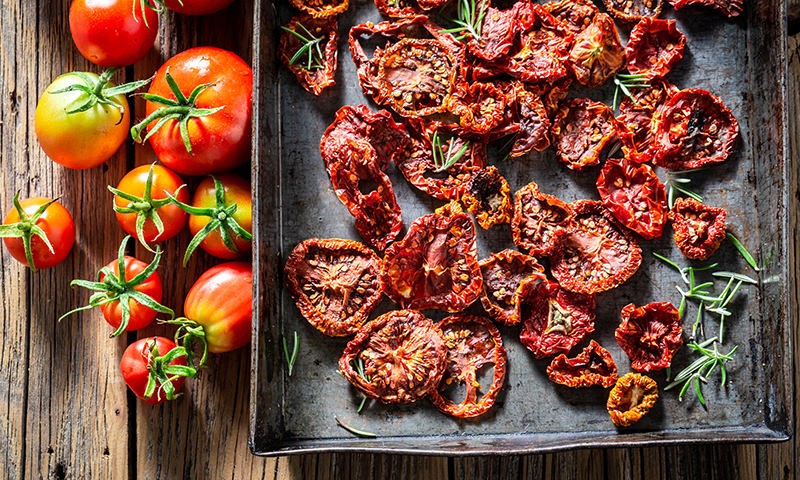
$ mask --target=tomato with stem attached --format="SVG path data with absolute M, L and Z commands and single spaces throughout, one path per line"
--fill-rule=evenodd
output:
M 14 209 L 9 212 L 0 228 L 0 237 L 13 257 L 33 270 L 50 268 L 62 262 L 71 251 L 75 238 L 75 228 L 73 220 L 68 210 L 55 200 L 47 198 L 31 198 L 20 201 L 18 191 L 13 199 Z
M 125 382 L 137 397 L 148 403 L 153 405 L 177 398 L 186 377 L 195 377 L 197 372 L 192 366 L 187 366 L 185 349 L 178 346 L 168 338 L 154 336 L 140 339 L 127 347 L 123 354 L 120 364 L 121 373 Z
M 163 0 L 166 7 L 179 13 L 189 15 L 204 15 L 214 13 L 226 7 L 231 4 L 234 0 Z

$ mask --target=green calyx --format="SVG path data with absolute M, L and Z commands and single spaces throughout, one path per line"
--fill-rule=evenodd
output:
M 148 244 L 144 237 L 144 226 L 147 220 L 152 221 L 156 228 L 158 233 L 154 240 L 158 239 L 164 231 L 164 226 L 159 214 L 158 210 L 173 201 L 169 198 L 159 199 L 152 199 L 152 186 L 155 162 L 149 170 L 144 192 L 142 197 L 138 197 L 110 186 L 107 187 L 111 193 L 124 199 L 130 202 L 123 207 L 115 205 L 113 208 L 115 212 L 122 214 L 136 214 L 136 230 L 137 238 L 144 247 L 152 253 L 157 253 Z M 182 185 L 175 192 L 176 195 L 186 185 Z
M 52 245 L 43 229 L 36 225 L 38 219 L 42 216 L 49 206 L 55 202 L 55 199 L 48 202 L 42 205 L 30 216 L 26 214 L 19 200 L 19 190 L 13 198 L 13 203 L 20 219 L 18 223 L 0 225 L 0 238 L 22 238 L 26 259 L 29 267 L 35 272 L 37 270 L 34 264 L 31 247 L 32 239 L 34 235 L 42 239 L 52 255 L 55 253 Z
M 156 393 L 159 400 L 162 389 L 167 400 L 173 400 L 180 395 L 176 390 L 173 381 L 179 378 L 184 377 L 188 378 L 197 376 L 197 370 L 191 366 L 190 361 L 188 366 L 182 365 L 172 365 L 171 362 L 180 357 L 184 356 L 188 357 L 186 350 L 181 346 L 174 348 L 162 356 L 159 355 L 157 343 L 152 338 L 147 340 L 145 349 L 147 353 L 147 369 L 149 373 L 147 385 L 143 396 L 149 399 Z
M 188 246 L 183 259 L 183 266 L 185 267 L 191 255 L 207 236 L 214 231 L 218 230 L 226 247 L 232 252 L 238 252 L 238 248 L 232 238 L 231 231 L 246 241 L 252 241 L 252 234 L 239 225 L 233 216 L 238 208 L 237 204 L 226 205 L 225 201 L 224 188 L 221 181 L 212 176 L 215 186 L 215 206 L 210 208 L 195 207 L 178 201 L 173 195 L 166 193 L 174 204 L 191 215 L 209 217 L 210 221 L 192 239 Z
M 153 10 L 155 12 L 159 14 L 163 13 L 165 11 L 165 7 L 164 0 L 141 0 L 138 4 L 141 15 L 142 18 L 146 27 L 149 28 L 146 13 L 147 9 Z M 137 10 L 137 0 L 132 1 L 132 13 L 134 18 L 138 23 Z
M 184 317 L 171 320 L 162 323 L 170 324 L 178 326 L 174 339 L 176 344 L 181 345 L 186 354 L 187 360 L 187 364 L 197 369 L 203 368 L 207 362 L 208 354 L 208 344 L 203 326 L 196 322 Z M 195 367 L 195 345 L 200 344 L 202 353 L 199 361 Z
M 125 270 L 125 252 L 127 244 L 131 237 L 127 235 L 122 242 L 118 251 L 118 265 L 117 272 L 107 266 L 98 271 L 97 281 L 74 279 L 69 286 L 79 286 L 97 292 L 91 295 L 88 305 L 74 309 L 59 317 L 59 321 L 74 313 L 118 301 L 122 309 L 122 318 L 119 327 L 110 336 L 115 337 L 124 332 L 130 322 L 130 307 L 129 302 L 132 300 L 157 312 L 169 315 L 174 319 L 174 311 L 156 301 L 151 297 L 135 289 L 135 287 L 141 284 L 157 270 L 161 256 L 160 247 L 156 247 L 155 256 L 152 262 L 141 272 L 130 280 L 126 280 Z
M 190 119 L 208 116 L 220 111 L 224 106 L 209 109 L 196 107 L 197 97 L 205 90 L 214 85 L 213 83 L 197 85 L 188 98 L 183 94 L 175 80 L 167 70 L 165 77 L 167 83 L 175 96 L 175 100 L 147 93 L 143 95 L 146 100 L 163 106 L 148 116 L 130 129 L 132 137 L 137 143 L 144 143 L 166 123 L 171 120 L 178 121 L 179 129 L 185 148 L 189 154 L 193 155 L 191 143 L 188 132 L 188 123 Z M 142 132 L 155 120 L 155 126 L 147 131 L 146 136 L 142 137 Z
M 134 91 L 142 87 L 151 81 L 151 79 L 141 80 L 112 87 L 108 87 L 111 78 L 117 70 L 117 66 L 104 71 L 96 82 L 87 72 L 72 72 L 72 74 L 78 77 L 81 81 L 60 89 L 49 92 L 51 94 L 60 94 L 70 92 L 79 91 L 85 94 L 78 99 L 84 102 L 72 109 L 65 112 L 69 115 L 86 111 L 99 104 L 113 107 L 119 109 L 120 113 L 120 118 L 117 124 L 121 123 L 125 113 L 124 106 L 112 98 L 118 95 L 123 95 Z

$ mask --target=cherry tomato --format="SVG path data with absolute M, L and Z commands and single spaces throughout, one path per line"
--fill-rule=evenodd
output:
M 170 9 L 182 14 L 191 15 L 204 15 L 214 13 L 226 7 L 231 4 L 234 0 L 166 0 L 165 5 Z
M 237 206 L 234 212 L 227 217 L 226 222 L 234 221 L 248 233 L 252 233 L 251 187 L 249 182 L 233 174 L 224 174 L 217 177 L 224 191 L 224 199 L 223 208 L 229 208 L 233 205 Z M 230 231 L 231 227 L 223 223 L 221 227 L 215 229 L 206 236 L 200 244 L 201 248 L 213 256 L 224 259 L 234 259 L 249 254 L 251 245 L 250 240 L 243 238 L 234 231 Z M 211 221 L 219 218 L 219 208 L 217 208 L 215 183 L 213 177 L 208 177 L 199 184 L 193 196 L 192 206 L 211 211 L 206 215 L 190 215 L 189 220 L 189 228 L 192 235 L 196 235 Z M 236 251 L 232 251 L 225 243 L 221 233 L 222 227 L 228 231 Z
M 73 0 L 69 14 L 70 31 L 77 48 L 85 58 L 94 63 L 104 67 L 125 66 L 133 64 L 145 56 L 153 46 L 158 32 L 158 13 L 150 8 L 142 7 L 144 0 Z
M 132 299 L 127 302 L 130 310 L 130 317 L 124 331 L 135 331 L 150 325 L 155 318 L 158 312 Z M 163 292 L 161 280 L 157 272 L 153 272 L 141 283 L 132 287 L 136 291 L 143 293 L 157 302 L 161 302 Z M 114 328 L 119 328 L 123 321 L 123 308 L 119 300 L 103 304 L 100 308 L 106 321 Z M 133 257 L 124 256 L 125 281 L 129 281 L 147 268 L 147 264 Z M 122 277 L 116 259 L 105 266 L 112 269 L 117 276 Z M 106 276 L 101 274 L 100 281 L 105 280 Z
M 19 202 L 17 194 L 15 198 L 15 208 L 8 213 L 0 230 L 5 246 L 16 260 L 35 269 L 51 268 L 64 260 L 71 250 L 75 239 L 75 228 L 73 220 L 69 212 L 59 202 L 46 198 L 30 198 Z M 47 243 L 32 228 L 35 224 L 46 236 L 53 249 L 48 248 Z M 24 236 L 30 236 L 30 262 L 26 253 Z M 37 211 L 45 206 L 44 210 L 37 216 Z M 7 227 L 16 224 L 18 228 Z M 23 215 L 21 219 L 20 209 Z
M 121 372 L 126 383 L 136 396 L 149 404 L 158 404 L 175 397 L 174 392 L 181 389 L 187 375 L 181 375 L 177 372 L 186 372 L 182 369 L 178 368 L 171 372 L 170 366 L 186 366 L 185 353 L 181 355 L 169 354 L 175 350 L 184 351 L 169 339 L 162 337 L 149 337 L 140 339 L 127 347 L 123 354 L 120 364 Z M 155 380 L 155 390 L 150 396 L 146 396 L 148 383 L 152 375 Z M 167 387 L 167 383 L 171 383 L 171 388 Z M 176 357 L 170 359 L 171 355 Z

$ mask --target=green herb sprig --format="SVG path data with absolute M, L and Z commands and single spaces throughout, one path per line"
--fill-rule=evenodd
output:
M 286 361 L 288 368 L 288 376 L 292 376 L 294 365 L 296 361 L 299 349 L 299 338 L 296 330 L 293 335 L 293 345 L 291 353 L 288 348 L 287 339 L 284 335 L 282 338 L 282 343 Z
M 706 170 L 706 167 L 696 169 L 686 170 L 678 172 L 667 171 L 665 185 L 667 192 L 668 205 L 670 209 L 674 206 L 675 194 L 676 191 L 693 199 L 699 202 L 703 202 L 703 197 L 689 189 L 689 184 L 691 183 L 691 179 L 678 175 L 683 175 L 690 174 Z
M 647 88 L 651 87 L 649 75 L 645 74 L 616 74 L 613 80 L 615 86 L 615 90 L 612 105 L 612 110 L 616 110 L 619 104 L 620 98 L 620 92 L 635 101 L 631 89 L 638 88 Z
M 358 357 L 356 367 L 357 373 L 368 382 L 370 382 L 370 377 L 364 373 L 364 368 L 362 358 Z M 363 408 L 368 397 L 364 394 L 362 394 L 362 399 L 357 409 L 357 413 L 360 414 Z
M 436 131 L 431 138 L 432 145 L 433 163 L 436 168 L 433 172 L 440 173 L 452 167 L 465 153 L 469 147 L 470 143 L 468 140 L 457 152 L 453 152 L 453 147 L 454 139 L 450 141 L 446 150 L 440 137 Z
M 350 426 L 341 421 L 338 417 L 334 417 L 339 426 L 351 433 L 358 436 L 365 437 L 374 438 L 378 436 L 373 433 L 357 429 Z
M 461 41 L 470 37 L 479 40 L 482 34 L 482 28 L 484 19 L 487 13 L 489 4 L 488 0 L 460 0 L 457 4 L 457 18 L 450 20 L 458 26 L 451 29 L 442 30 L 443 32 L 450 33 L 461 33 L 456 38 Z
M 288 63 L 295 64 L 303 55 L 307 55 L 307 60 L 304 65 L 299 66 L 308 70 L 320 69 L 324 67 L 324 56 L 322 52 L 321 46 L 324 36 L 318 37 L 314 36 L 305 26 L 298 22 L 296 26 L 304 31 L 300 33 L 285 26 L 281 26 L 282 30 L 293 35 L 299 39 L 303 44 L 292 57 Z

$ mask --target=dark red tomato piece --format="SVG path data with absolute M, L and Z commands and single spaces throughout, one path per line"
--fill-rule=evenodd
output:
M 476 3 L 476 7 L 483 6 L 487 9 L 480 32 L 478 40 L 471 35 L 467 35 L 469 51 L 478 58 L 487 62 L 496 62 L 501 60 L 511 49 L 518 33 L 530 27 L 529 22 L 533 19 L 524 17 L 530 13 L 530 3 L 523 1 L 517 2 L 512 7 L 505 10 L 500 10 L 489 5 L 490 1 L 486 0 L 481 3 Z
M 647 17 L 641 20 L 632 30 L 624 52 L 628 71 L 632 74 L 641 75 L 646 75 L 651 79 L 665 76 L 677 63 L 683 56 L 686 38 L 677 28 L 675 19 L 658 19 Z
M 576 36 L 569 54 L 569 64 L 578 82 L 586 86 L 595 87 L 603 84 L 624 66 L 624 49 L 621 45 L 618 32 L 612 19 L 607 14 L 599 13 L 594 18 L 589 26 Z
M 335 16 L 324 18 L 316 18 L 309 15 L 303 15 L 292 18 L 288 24 L 282 27 L 282 32 L 279 42 L 279 55 L 284 66 L 292 72 L 305 90 L 319 96 L 325 88 L 335 85 L 335 74 L 337 66 L 337 56 L 338 28 Z M 312 48 L 305 48 L 310 42 L 316 42 Z
M 523 84 L 519 83 L 515 85 L 519 122 L 519 129 L 510 153 L 510 157 L 518 157 L 528 154 L 531 150 L 542 151 L 550 145 L 549 133 L 551 125 L 546 107 L 539 96 L 526 89 Z
M 347 10 L 349 5 L 349 0 L 289 0 L 289 3 L 294 7 L 313 17 L 318 18 L 334 17 L 339 14 Z
M 297 245 L 289 256 L 284 269 L 287 287 L 302 315 L 321 332 L 330 336 L 345 336 L 356 332 L 366 321 L 369 314 L 380 300 L 382 291 L 380 279 L 380 259 L 369 248 L 355 241 L 335 239 L 308 239 Z
M 645 372 L 656 371 L 670 366 L 673 355 L 683 345 L 681 320 L 678 310 L 671 304 L 666 302 L 648 304 L 640 307 L 630 304 L 624 307 L 621 313 L 622 321 L 615 331 L 615 336 L 619 345 L 631 360 L 631 365 L 634 370 Z
M 471 218 L 465 214 L 446 216 L 435 213 L 421 217 L 412 223 L 406 236 L 386 249 L 381 274 L 386 294 L 404 308 L 421 309 L 440 309 L 452 312 L 461 311 L 475 301 L 481 294 L 482 280 L 477 258 L 475 226 Z
M 476 417 L 486 412 L 494 405 L 496 397 L 504 383 L 505 379 L 507 357 L 500 332 L 487 318 L 478 316 L 457 314 L 446 318 L 437 324 L 443 334 L 447 348 L 444 374 L 438 387 L 430 391 L 431 402 L 442 412 L 459 418 Z M 482 388 L 478 380 L 478 371 L 489 365 L 493 365 L 493 377 L 491 385 L 479 399 L 477 395 Z M 447 388 L 456 382 L 464 384 L 466 391 L 465 397 L 461 402 L 457 403 L 447 398 Z
M 564 354 L 557 356 L 547 368 L 548 377 L 555 383 L 575 388 L 583 387 L 600 386 L 606 388 L 614 386 L 618 380 L 617 367 L 609 352 L 592 339 L 589 345 L 580 354 L 573 358 L 569 358 Z
M 514 215 L 511 224 L 514 242 L 518 247 L 529 251 L 531 255 L 538 257 L 550 256 L 560 247 L 563 239 L 571 229 L 574 221 L 574 214 L 570 206 L 557 198 L 540 192 L 535 182 L 532 182 L 517 192 L 515 196 Z
M 660 117 L 669 100 L 680 90 L 665 80 L 653 80 L 650 87 L 633 90 L 633 99 L 626 96 L 620 104 L 620 114 L 617 118 L 618 122 L 618 129 L 617 134 L 621 141 L 623 152 L 628 159 L 639 163 L 647 162 L 651 160 L 656 149 L 654 142 L 654 131 Z
M 667 0 L 677 11 L 687 6 L 705 6 L 717 10 L 727 17 L 737 17 L 743 12 L 744 2 L 743 0 Z
M 339 362 L 339 369 L 347 380 L 365 395 L 385 403 L 410 403 L 422 398 L 437 387 L 444 373 L 447 348 L 441 329 L 421 313 L 414 310 L 401 310 L 387 313 L 363 325 L 353 340 L 349 342 Z M 359 375 L 353 366 L 355 362 L 362 362 L 364 376 Z
M 458 85 L 447 104 L 447 111 L 459 117 L 459 125 L 463 131 L 476 134 L 485 134 L 493 130 L 502 122 L 506 108 L 506 99 L 499 89 L 490 83 L 475 82 L 470 84 L 463 82 Z
M 520 340 L 524 346 L 532 352 L 536 358 L 545 358 L 561 353 L 567 353 L 588 334 L 594 332 L 595 308 L 595 296 L 570 292 L 560 287 L 557 283 L 535 279 L 530 279 L 523 282 L 518 292 L 519 300 L 519 317 L 522 323 Z
M 679 198 L 668 213 L 668 217 L 673 226 L 675 242 L 683 254 L 689 259 L 706 260 L 717 250 L 726 236 L 725 223 L 726 213 L 725 209 L 707 206 L 691 198 Z
M 489 166 L 474 173 L 465 186 L 461 197 L 461 201 L 469 213 L 473 215 L 480 226 L 484 229 L 488 229 L 495 225 L 509 222 L 513 211 L 513 204 L 510 193 L 509 183 L 502 177 L 494 166 Z
M 608 11 L 616 18 L 621 21 L 631 23 L 650 18 L 658 17 L 662 9 L 663 0 L 603 0 Z
M 656 153 L 653 160 L 656 165 L 673 170 L 683 170 L 699 168 L 708 165 L 724 162 L 731 155 L 739 130 L 738 122 L 729 109 L 725 107 L 719 98 L 702 89 L 685 89 L 675 94 L 666 105 L 655 128 Z
M 381 14 L 391 17 L 401 18 L 406 17 L 412 17 L 421 14 L 422 10 L 419 5 L 415 0 L 374 0 L 377 7 Z
M 625 159 L 608 159 L 601 170 L 597 183 L 598 191 L 606 207 L 614 216 L 620 222 L 646 239 L 656 238 L 661 236 L 666 219 L 668 207 L 667 207 L 665 186 L 661 183 L 655 173 L 648 165 L 635 163 Z
M 146 403 L 153 405 L 177 398 L 178 392 L 182 387 L 186 377 L 196 376 L 196 370 L 187 366 L 185 350 L 169 339 L 162 337 L 146 337 L 138 340 L 127 347 L 122 356 L 120 367 L 124 381 L 135 395 Z
M 658 386 L 655 380 L 637 373 L 628 373 L 619 379 L 610 392 L 607 404 L 607 409 L 614 424 L 621 427 L 628 427 L 639 421 L 652 407 L 658 399 Z
M 563 248 L 556 250 L 551 259 L 551 273 L 563 287 L 571 291 L 590 294 L 612 289 L 627 281 L 638 269 L 641 263 L 641 249 L 637 241 L 629 231 L 622 226 L 600 202 L 580 200 L 570 204 L 575 214 L 575 221 L 571 230 L 564 240 Z
M 14 209 L 10 210 L 0 228 L 0 235 L 10 254 L 19 262 L 27 265 L 33 270 L 50 268 L 62 262 L 73 248 L 75 237 L 75 227 L 72 217 L 65 207 L 53 199 L 37 197 L 19 201 L 19 192 L 14 197 Z
M 483 294 L 481 302 L 485 310 L 496 320 L 506 325 L 513 325 L 519 323 L 518 298 L 517 294 L 523 281 L 536 277 L 544 281 L 544 269 L 535 258 L 509 249 L 493 254 L 488 258 L 481 260 L 479 264 L 483 281 Z
M 70 32 L 77 48 L 86 59 L 102 67 L 119 67 L 131 65 L 143 58 L 153 47 L 158 32 L 159 14 L 153 9 L 145 6 L 143 2 L 136 0 L 107 0 L 103 1 L 83 0 L 73 0 L 69 13 Z
M 164 3 L 169 9 L 181 14 L 190 15 L 205 15 L 217 12 L 231 4 L 234 0 L 164 0 Z
M 609 143 L 615 138 L 615 120 L 612 110 L 604 104 L 586 98 L 568 99 L 561 104 L 551 126 L 552 140 L 559 160 L 571 169 L 579 171 L 588 166 L 598 165 L 600 161 L 600 154 Z
M 539 96 L 543 103 L 547 112 L 547 116 L 552 119 L 562 101 L 567 95 L 572 82 L 572 78 L 566 77 L 552 83 L 543 82 L 528 84 L 523 84 L 525 89 L 537 96 Z
M 548 12 L 567 26 L 573 34 L 577 35 L 587 28 L 591 23 L 595 16 L 599 13 L 599 9 L 589 0 L 556 0 L 547 2 L 543 6 Z

